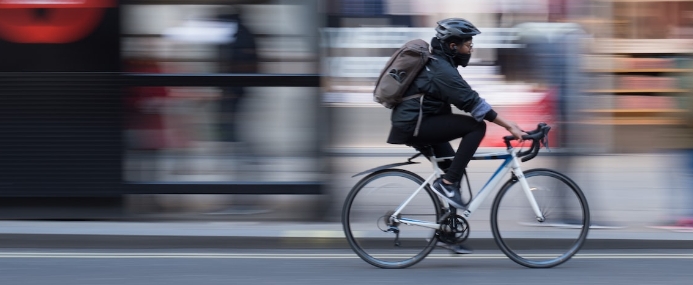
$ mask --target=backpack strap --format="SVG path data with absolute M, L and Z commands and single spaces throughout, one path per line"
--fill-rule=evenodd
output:
M 413 98 L 420 97 L 419 114 L 413 136 L 418 136 L 419 131 L 422 120 L 423 114 L 423 104 L 424 94 L 416 94 L 414 95 L 413 95 L 405 97 L 405 98 L 409 98 L 409 97 Z

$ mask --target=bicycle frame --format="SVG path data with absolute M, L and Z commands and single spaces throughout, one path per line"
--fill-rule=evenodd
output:
M 533 195 L 521 168 L 521 163 L 514 148 L 510 148 L 507 153 L 497 153 L 475 154 L 471 160 L 478 160 L 503 159 L 503 162 L 483 187 L 477 193 L 469 203 L 467 208 L 462 210 L 462 214 L 465 218 L 469 218 L 490 195 L 500 182 L 508 173 L 512 171 L 519 182 L 535 214 L 538 221 L 543 222 L 545 218 L 538 205 Z M 433 222 L 416 220 L 405 218 L 396 218 L 402 211 L 420 191 L 430 184 L 436 179 L 444 174 L 437 163 L 452 158 L 450 157 L 436 158 L 434 155 L 431 160 L 434 171 L 395 211 L 390 217 L 393 222 L 436 229 L 440 229 L 440 224 Z M 442 199 L 441 202 L 446 203 Z

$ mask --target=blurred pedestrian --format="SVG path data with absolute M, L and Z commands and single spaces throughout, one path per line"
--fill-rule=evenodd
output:
M 169 93 L 165 87 L 155 86 L 143 86 L 141 87 L 132 87 L 128 89 L 128 95 L 126 99 L 126 108 L 128 116 L 126 129 L 129 130 L 129 135 L 128 145 L 130 149 L 146 151 L 155 151 L 163 149 L 167 146 L 163 110 Z M 160 73 L 160 69 L 157 62 L 150 58 L 135 58 L 126 60 L 125 65 L 125 71 L 135 73 L 147 73 L 149 74 Z
M 252 74 L 258 72 L 258 60 L 255 36 L 244 23 L 238 13 L 234 11 L 218 15 L 218 20 L 229 24 L 233 27 L 232 31 L 231 40 L 218 46 L 220 68 L 218 69 L 223 73 L 237 73 Z M 220 129 L 222 141 L 229 143 L 240 142 L 240 137 L 238 128 L 239 108 L 247 92 L 246 87 L 242 86 L 224 86 L 222 89 L 222 97 L 220 101 L 221 118 Z
M 574 179 L 586 195 L 593 213 L 598 209 L 598 192 L 593 191 L 595 184 L 591 179 L 579 179 L 585 175 L 584 170 L 580 166 L 581 158 L 590 154 L 584 138 L 588 137 L 591 127 L 582 123 L 584 114 L 582 110 L 590 103 L 584 93 L 586 86 L 586 77 L 581 68 L 581 55 L 585 52 L 582 48 L 582 42 L 587 36 L 583 29 L 578 25 L 573 23 L 525 23 L 515 26 L 520 31 L 518 43 L 526 45 L 521 52 L 522 58 L 510 67 L 509 73 L 519 75 L 524 80 L 543 86 L 550 94 L 554 108 L 553 113 L 556 121 L 554 130 L 557 140 L 553 146 L 558 146 L 558 150 L 553 154 L 556 159 L 554 168 Z M 583 222 L 575 219 L 578 213 L 572 214 L 578 209 L 571 209 L 566 203 L 572 200 L 565 197 L 557 197 L 558 208 L 561 212 L 546 224 L 562 227 L 578 226 Z M 615 228 L 619 227 L 592 215 L 591 228 Z
M 163 179 L 162 154 L 165 149 L 170 146 L 170 142 L 165 121 L 165 106 L 170 97 L 166 87 L 156 86 L 137 86 L 126 89 L 125 108 L 126 113 L 125 124 L 126 144 L 130 159 L 132 168 L 128 169 L 128 179 L 138 181 L 158 181 Z M 124 60 L 124 71 L 134 73 L 145 73 L 150 74 L 161 73 L 161 69 L 156 59 L 150 56 L 144 56 L 140 55 Z M 144 46 L 151 49 L 150 45 Z
M 666 172 L 676 176 L 665 180 L 673 182 L 669 185 L 672 190 L 677 189 L 682 190 L 671 193 L 668 197 L 671 202 L 665 208 L 669 209 L 666 220 L 663 225 L 655 226 L 657 228 L 679 231 L 693 231 L 693 92 L 689 92 L 679 100 L 679 107 L 681 111 L 677 117 L 679 120 L 679 124 L 671 126 L 665 131 L 667 135 L 666 140 L 671 142 L 670 151 L 676 159 L 678 167 L 671 168 L 675 170 Z M 681 171 L 675 171 L 677 169 Z
M 218 129 L 222 143 L 222 172 L 226 174 L 238 173 L 245 170 L 249 174 L 258 174 L 262 172 L 255 167 L 260 156 L 249 143 L 245 142 L 241 137 L 240 120 L 241 107 L 248 92 L 246 86 L 221 86 L 222 94 L 219 104 L 220 115 Z M 259 71 L 259 62 L 255 36 L 244 22 L 239 10 L 233 6 L 228 6 L 217 16 L 216 20 L 220 21 L 231 28 L 230 39 L 218 45 L 218 53 L 219 69 L 220 73 L 237 74 L 253 74 Z M 232 205 L 209 214 L 236 214 L 247 215 L 264 213 L 269 211 L 260 206 L 260 196 L 252 194 L 247 195 L 237 195 L 230 197 Z M 243 175 L 243 180 L 252 180 L 252 176 Z

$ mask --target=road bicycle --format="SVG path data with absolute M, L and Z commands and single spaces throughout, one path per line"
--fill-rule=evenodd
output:
M 346 198 L 342 213 L 342 225 L 348 243 L 358 256 L 372 265 L 383 268 L 405 268 L 420 262 L 438 245 L 454 245 L 462 243 L 469 237 L 470 229 L 468 219 L 475 213 L 509 172 L 511 177 L 499 189 L 490 208 L 490 230 L 497 245 L 504 254 L 518 264 L 533 268 L 547 268 L 559 265 L 567 261 L 578 252 L 585 242 L 589 230 L 590 214 L 586 198 L 576 183 L 565 175 L 551 169 L 541 168 L 522 171 L 521 164 L 537 156 L 542 146 L 548 148 L 548 133 L 552 127 L 542 122 L 534 129 L 522 138 L 527 142 L 531 141 L 531 147 L 526 150 L 518 150 L 512 146 L 513 136 L 503 137 L 508 152 L 476 153 L 472 160 L 502 160 L 501 164 L 480 190 L 473 196 L 467 174 L 467 190 L 465 208 L 459 209 L 450 206 L 431 189 L 431 183 L 445 172 L 437 164 L 453 157 L 436 158 L 430 146 L 412 146 L 419 152 L 404 162 L 385 165 L 367 170 L 353 176 L 367 175 L 355 184 Z M 423 154 L 432 164 L 433 172 L 426 180 L 413 172 L 395 167 L 419 163 L 412 160 Z

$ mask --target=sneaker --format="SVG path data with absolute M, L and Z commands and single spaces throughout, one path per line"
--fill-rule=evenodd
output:
M 442 178 L 438 178 L 432 185 L 432 189 L 441 197 L 447 201 L 450 205 L 458 209 L 464 209 L 464 208 L 459 188 L 459 184 L 447 184 L 443 182 Z
M 470 254 L 474 252 L 471 249 L 466 247 L 461 244 L 447 244 L 440 242 L 438 242 L 437 246 L 450 250 L 452 253 L 459 254 Z

